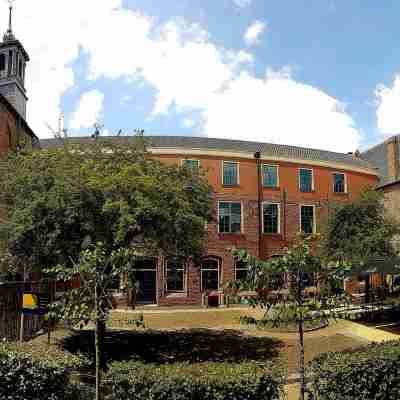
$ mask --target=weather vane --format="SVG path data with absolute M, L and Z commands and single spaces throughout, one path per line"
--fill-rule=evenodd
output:
M 9 26 L 7 34 L 11 36 L 12 34 L 12 12 L 13 8 L 14 0 L 7 0 L 9 5 Z

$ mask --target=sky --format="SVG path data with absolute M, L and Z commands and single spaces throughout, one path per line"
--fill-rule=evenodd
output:
M 102 135 L 132 135 L 135 129 L 143 128 L 146 134 L 200 136 L 249 140 L 296 145 L 342 152 L 363 150 L 400 132 L 400 25 L 398 21 L 400 2 L 395 0 L 74 0 L 15 0 L 13 30 L 32 58 L 27 68 L 28 122 L 40 138 L 53 137 L 48 125 L 56 130 L 60 114 L 69 136 L 86 136 L 92 133 L 95 121 L 103 126 Z M 0 0 L 0 32 L 7 29 L 7 1 Z

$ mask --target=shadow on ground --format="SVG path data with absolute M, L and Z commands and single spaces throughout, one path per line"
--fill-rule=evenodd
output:
M 105 341 L 105 355 L 108 362 L 134 359 L 147 363 L 156 363 L 161 364 L 179 362 L 197 363 L 210 361 L 215 362 L 224 362 L 261 361 L 277 357 L 284 343 L 276 339 L 265 337 L 250 337 L 242 334 L 238 331 L 232 330 L 219 331 L 206 329 L 190 329 L 170 332 L 150 331 L 107 331 Z M 61 342 L 64 349 L 72 353 L 82 353 L 88 355 L 90 359 L 94 360 L 94 331 L 82 331 L 66 338 Z

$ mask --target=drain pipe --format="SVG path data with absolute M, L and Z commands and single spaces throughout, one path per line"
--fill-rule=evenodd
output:
M 258 152 L 254 153 L 254 158 L 256 159 L 257 167 L 257 182 L 258 204 L 258 256 L 260 260 L 262 256 L 262 221 L 262 186 L 261 155 L 261 151 L 256 151 Z

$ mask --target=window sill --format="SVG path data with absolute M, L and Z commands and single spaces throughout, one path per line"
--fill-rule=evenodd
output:
M 241 233 L 218 233 L 218 236 L 222 239 L 228 239 L 233 238 L 231 239 L 245 238 L 245 234 Z
M 222 184 L 222 187 L 227 188 L 238 188 L 241 186 L 238 184 L 229 185 L 225 184 Z
M 263 186 L 263 190 L 267 190 L 280 191 L 281 188 L 278 186 L 264 186 L 263 184 L 262 188 Z
M 278 239 L 283 239 L 283 235 L 280 233 L 262 233 L 263 237 L 267 238 Z
M 333 195 L 336 196 L 347 196 L 350 194 L 347 192 L 333 192 Z
M 304 191 L 300 190 L 300 193 L 315 193 L 315 190 L 314 189 L 310 191 Z
M 170 298 L 180 298 L 187 297 L 187 293 L 184 291 L 180 292 L 167 292 L 165 296 L 165 297 Z

